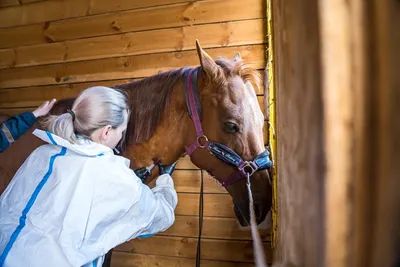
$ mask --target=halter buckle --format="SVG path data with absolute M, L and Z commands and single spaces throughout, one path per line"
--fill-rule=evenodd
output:
M 239 169 L 242 173 L 247 174 L 250 176 L 252 176 L 258 169 L 258 167 L 252 162 L 246 161 L 243 166 L 244 167 L 239 168 Z
M 205 148 L 205 146 L 208 142 L 208 140 L 207 136 L 203 135 L 198 137 L 197 136 L 197 141 L 199 145 L 200 148 Z M 204 143 L 202 144 L 201 145 L 200 140 L 204 140 Z

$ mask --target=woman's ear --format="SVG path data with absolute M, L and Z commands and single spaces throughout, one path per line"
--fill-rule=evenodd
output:
M 109 136 L 110 132 L 112 128 L 112 126 L 108 125 L 106 126 L 104 126 L 103 129 L 102 129 L 100 134 L 101 136 L 100 135 L 100 140 L 103 141 L 107 140 L 107 139 Z

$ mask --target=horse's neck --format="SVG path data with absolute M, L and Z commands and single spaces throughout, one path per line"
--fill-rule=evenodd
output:
M 169 104 L 165 110 L 162 119 L 153 136 L 147 141 L 141 144 L 129 145 L 124 155 L 131 160 L 131 168 L 147 166 L 152 163 L 152 158 L 156 157 L 161 159 L 164 164 L 169 164 L 175 161 L 183 155 L 188 133 L 193 126 L 187 113 L 183 88 L 181 84 L 178 84 L 171 93 Z

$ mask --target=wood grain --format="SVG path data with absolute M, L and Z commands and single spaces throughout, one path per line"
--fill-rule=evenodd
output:
M 263 35 L 263 25 L 265 21 L 261 19 L 254 20 L 231 22 L 174 28 L 123 34 L 83 39 L 32 46 L 27 46 L 0 50 L 0 68 L 42 65 L 44 64 L 68 62 L 132 55 L 136 55 L 165 52 L 176 52 L 195 49 L 195 39 L 200 40 L 203 48 L 236 46 L 239 45 L 260 44 L 265 42 L 265 38 Z
M 56 21 L 9 28 L 0 29 L 0 48 L 6 48 L 30 45 L 92 37 L 156 29 L 176 27 L 239 20 L 256 19 L 265 17 L 262 0 L 250 0 L 246 1 L 236 0 L 230 0 L 228 6 L 224 0 L 206 0 L 200 1 L 155 7 L 150 8 L 113 13 L 73 19 Z
M 191 267 L 195 266 L 195 259 L 185 258 L 181 258 L 164 256 L 144 254 L 128 253 L 117 251 L 112 253 L 112 258 L 111 267 L 146 267 L 157 266 L 180 267 Z M 214 267 L 251 267 L 254 265 L 250 263 L 232 262 L 214 261 L 206 260 L 201 260 L 201 266 Z
M 6 2 L 10 2 L 9 6 L 14 5 L 14 7 L 5 9 L 0 9 L 0 27 L 11 27 L 37 23 L 81 17 L 91 15 L 131 9 L 136 9 L 169 4 L 174 4 L 184 2 L 190 2 L 187 0 L 159 0 L 137 1 L 128 1 L 118 0 L 114 1 L 104 0 L 53 0 L 49 1 L 35 0 L 21 0 L 24 3 L 38 2 L 27 6 L 18 4 L 18 0 L 1 0 L 0 6 Z
M 22 68 L 0 70 L 0 88 L 5 88 L 31 86 L 39 85 L 60 84 L 105 80 L 115 79 L 138 78 L 153 75 L 161 71 L 165 71 L 184 66 L 196 66 L 200 63 L 196 51 L 191 51 L 133 56 L 77 62 Z M 261 69 L 265 65 L 264 50 L 263 45 L 251 45 L 249 46 L 231 47 L 225 48 L 207 49 L 207 51 L 214 59 L 219 56 L 223 56 L 231 58 L 236 52 L 240 52 L 244 61 L 249 63 L 250 66 L 257 69 Z
M 324 266 L 324 224 L 323 217 L 324 199 L 323 195 L 324 177 L 323 109 L 322 98 L 319 45 L 318 12 L 316 0 L 301 1 L 272 1 L 273 6 L 274 58 L 277 117 L 277 131 L 278 201 L 278 228 L 276 260 L 295 266 L 320 267 Z
M 52 0 L 50 1 L 41 1 L 34 4 L 16 6 L 4 9 L 0 9 L 0 28 L 12 27 L 24 25 L 51 21 L 69 18 L 85 16 L 90 5 L 90 0 L 69 0 L 65 1 L 59 0 Z
M 236 218 L 233 209 L 233 204 L 231 196 L 228 194 L 204 194 L 204 216 L 209 217 L 217 217 L 232 218 Z M 199 194 L 193 193 L 178 193 L 178 204 L 175 211 L 175 215 L 184 215 L 197 216 L 199 213 Z
M 252 240 L 251 232 L 249 228 L 243 229 L 245 228 L 240 227 L 238 221 L 234 218 L 223 218 L 207 217 L 203 217 L 203 224 L 202 237 L 207 238 L 217 239 L 240 240 Z M 170 228 L 164 232 L 157 234 L 163 236 L 198 237 L 198 224 L 199 218 L 196 216 L 184 216 L 176 215 L 174 224 Z M 260 229 L 260 235 L 264 241 L 270 241 L 269 229 Z
M 150 238 L 132 240 L 119 246 L 114 250 L 119 251 L 137 253 L 141 253 L 145 254 L 150 252 L 155 255 L 194 258 L 196 254 L 197 238 L 176 237 L 154 236 Z M 251 241 L 234 241 L 222 240 L 202 239 L 202 244 L 201 259 L 206 260 L 214 260 L 246 262 L 253 262 L 252 243 Z M 271 251 L 267 248 L 269 243 L 264 243 L 264 249 L 268 258 L 271 259 Z
M 32 107 L 38 106 L 45 101 L 52 98 L 59 100 L 64 98 L 75 97 L 82 91 L 93 86 L 106 86 L 111 87 L 119 84 L 123 84 L 136 79 L 118 79 L 116 80 L 111 80 L 90 82 L 44 86 L 32 86 L 20 88 L 4 89 L 0 90 L 0 108 L 9 108 Z M 255 88 L 257 96 L 263 96 L 263 86 L 259 88 Z

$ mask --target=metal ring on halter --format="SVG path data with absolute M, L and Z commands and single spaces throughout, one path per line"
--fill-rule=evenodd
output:
M 251 176 L 256 172 L 258 168 L 257 167 L 253 167 L 253 164 L 252 166 L 251 162 L 246 161 L 244 166 L 241 168 L 239 168 L 239 170 L 250 176 Z
M 197 139 L 198 144 L 199 142 L 199 147 L 201 148 L 205 148 L 205 144 L 209 141 L 208 140 L 207 136 L 203 135 L 201 137 L 200 135 Z M 200 141 L 201 138 L 204 138 L 205 140 L 204 145 L 201 144 Z

